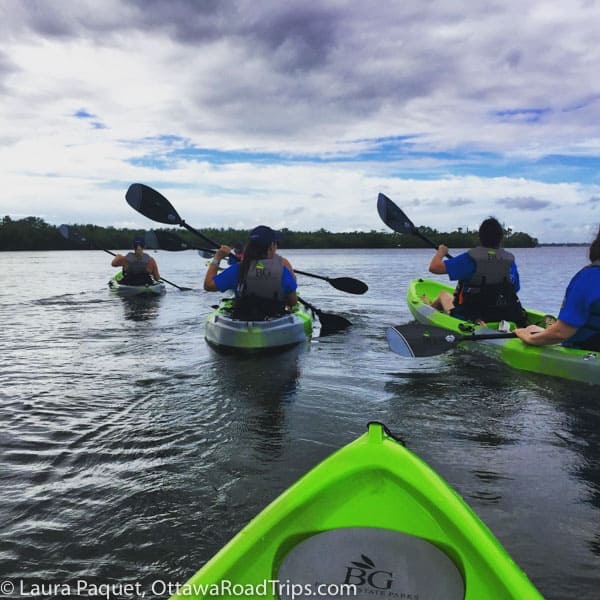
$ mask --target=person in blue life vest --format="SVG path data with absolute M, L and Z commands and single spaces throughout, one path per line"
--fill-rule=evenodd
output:
M 524 343 L 532 345 L 547 345 L 560 343 L 564 346 L 596 351 L 600 351 L 600 228 L 597 235 L 590 246 L 589 251 L 589 264 L 574 275 L 567 287 L 560 312 L 555 323 L 545 328 L 533 325 L 513 331 Z
M 218 274 L 220 261 L 230 255 L 231 247 L 224 245 L 219 248 L 208 266 L 204 282 L 204 289 L 209 292 L 234 290 L 236 298 L 234 313 L 240 318 L 262 318 L 276 315 L 295 305 L 298 301 L 296 291 L 297 285 L 291 264 L 284 258 L 277 254 L 277 246 L 282 234 L 264 225 L 259 225 L 252 230 L 243 250 L 242 262 L 233 264 Z
M 122 284 L 131 285 L 151 285 L 156 281 L 160 281 L 160 274 L 155 259 L 144 252 L 145 244 L 144 238 L 136 237 L 133 241 L 133 251 L 124 256 L 118 253 L 110 264 L 114 267 L 122 267 L 123 273 Z
M 453 258 L 444 259 L 449 249 L 444 245 L 440 245 L 429 266 L 429 271 L 435 274 L 447 274 L 452 281 L 458 281 L 454 294 L 443 291 L 431 302 L 425 296 L 422 300 L 436 309 L 461 319 L 477 322 L 498 321 L 502 320 L 513 321 L 519 325 L 525 323 L 525 314 L 517 295 L 520 288 L 519 274 L 513 254 L 501 248 L 504 231 L 497 219 L 490 217 L 482 222 L 479 229 L 479 239 L 480 245 Z

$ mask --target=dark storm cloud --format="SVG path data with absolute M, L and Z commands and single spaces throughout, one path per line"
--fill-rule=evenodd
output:
M 509 209 L 514 209 L 526 211 L 538 211 L 549 207 L 553 207 L 553 203 L 549 201 L 539 200 L 533 197 L 514 197 L 510 198 L 505 198 L 497 200 L 497 204 Z

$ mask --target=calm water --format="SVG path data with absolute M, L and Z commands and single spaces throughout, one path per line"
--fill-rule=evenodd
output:
M 368 420 L 382 420 L 465 497 L 547 599 L 598 599 L 600 592 L 600 406 L 599 389 L 524 373 L 460 351 L 421 361 L 405 361 L 387 350 L 385 327 L 411 320 L 405 302 L 406 285 L 412 277 L 426 276 L 431 250 L 383 250 L 379 251 L 282 251 L 298 269 L 330 276 L 355 276 L 371 285 L 366 296 L 349 296 L 316 279 L 300 278 L 302 296 L 324 311 L 342 313 L 355 324 L 345 333 L 317 340 L 295 351 L 266 359 L 243 360 L 214 353 L 203 340 L 203 322 L 220 295 L 200 291 L 206 261 L 194 253 L 155 254 L 162 274 L 175 283 L 196 288 L 184 294 L 171 287 L 164 297 L 143 302 L 122 300 L 108 294 L 109 256 L 100 252 L 0 253 L 0 311 L 2 355 L 0 370 L 0 580 L 61 583 L 79 578 L 98 583 L 139 583 L 150 598 L 153 581 L 184 581 L 271 500 L 323 458 L 363 433 Z M 524 289 L 520 292 L 523 303 L 556 314 L 569 277 L 587 261 L 585 248 L 545 248 L 516 251 Z

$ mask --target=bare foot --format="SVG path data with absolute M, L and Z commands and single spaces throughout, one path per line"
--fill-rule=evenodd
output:
M 427 305 L 431 305 L 431 303 L 429 299 L 426 294 L 422 294 L 421 299 L 423 303 Z

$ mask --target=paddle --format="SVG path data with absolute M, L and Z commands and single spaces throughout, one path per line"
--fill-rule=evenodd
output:
M 320 336 L 323 337 L 343 330 L 352 325 L 350 321 L 341 316 L 330 313 L 325 313 L 308 302 L 299 297 L 298 296 L 298 301 L 317 315 L 321 324 Z
M 190 246 L 180 237 L 170 232 L 157 230 L 150 232 L 160 248 L 169 251 L 177 251 L 186 250 L 191 248 L 201 250 L 208 253 L 215 253 L 215 249 L 199 248 Z M 312 274 L 294 269 L 296 273 L 324 280 L 337 289 L 346 292 L 354 294 L 363 294 L 368 290 L 368 286 L 362 281 L 352 278 L 347 277 L 333 278 Z M 235 256 L 236 261 L 240 258 Z
M 399 207 L 385 195 L 379 192 L 377 204 L 377 209 L 380 217 L 385 224 L 397 233 L 406 234 L 411 234 L 416 236 L 432 247 L 437 249 L 439 245 L 434 242 L 421 233 L 418 229 Z M 446 254 L 447 258 L 452 258 L 451 254 Z
M 407 358 L 433 356 L 441 354 L 456 347 L 460 342 L 475 342 L 484 340 L 507 339 L 516 337 L 514 333 L 506 332 L 462 335 L 437 327 L 418 324 L 406 324 L 387 328 L 387 339 L 391 350 L 400 355 Z
M 89 243 L 93 248 L 103 251 L 113 256 L 117 256 L 115 253 L 103 248 L 98 248 L 93 242 L 89 241 L 76 229 L 74 227 L 63 224 L 59 228 L 60 233 L 66 239 L 82 245 Z M 178 285 L 171 282 L 162 276 L 161 280 L 182 291 L 189 291 L 193 289 L 191 288 L 178 286 Z
M 204 248 L 190 245 L 182 238 L 174 233 L 158 230 L 152 230 L 146 233 L 146 241 L 149 246 L 160 248 L 169 251 L 176 251 L 174 252 L 189 250 L 199 250 L 209 255 L 204 257 L 207 258 L 215 254 L 215 249 Z
M 186 223 L 167 199 L 157 191 L 145 184 L 135 183 L 130 186 L 126 194 L 126 200 L 134 209 L 150 219 L 167 224 L 177 224 L 184 227 L 210 244 L 216 249 L 220 248 L 220 244 L 212 240 Z M 321 311 L 302 299 L 301 303 L 317 314 L 321 323 L 321 335 L 327 335 L 346 328 L 351 324 L 347 319 L 333 314 Z M 235 259 L 240 260 L 237 256 L 231 254 Z
M 179 215 L 168 199 L 152 188 L 144 184 L 136 183 L 130 186 L 126 194 L 126 201 L 137 211 L 155 221 L 171 225 L 176 224 L 182 226 L 201 238 L 216 249 L 220 247 L 218 243 L 186 223 Z M 368 286 L 362 281 L 350 277 L 330 278 L 294 269 L 295 273 L 324 280 L 338 290 L 354 294 L 363 294 L 368 290 Z

